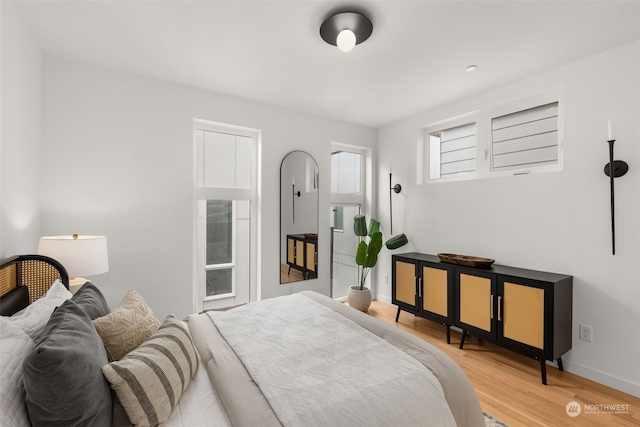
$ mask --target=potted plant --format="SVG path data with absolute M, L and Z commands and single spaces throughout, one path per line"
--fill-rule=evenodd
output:
M 370 289 L 364 286 L 370 270 L 377 264 L 378 255 L 384 245 L 391 250 L 401 247 L 408 243 L 408 240 L 404 233 L 389 239 L 383 245 L 382 240 L 382 232 L 379 231 L 380 224 L 376 219 L 371 219 L 367 229 L 366 216 L 359 215 L 354 217 L 354 234 L 359 237 L 359 242 L 356 253 L 356 262 L 358 269 L 359 284 L 350 287 L 347 297 L 349 305 L 361 311 L 366 311 L 369 307 L 372 299 Z

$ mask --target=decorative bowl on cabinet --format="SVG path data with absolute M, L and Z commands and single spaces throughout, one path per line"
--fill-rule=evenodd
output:
M 455 254 L 443 253 L 438 253 L 437 255 L 442 262 L 479 268 L 490 268 L 495 261 L 494 259 L 485 258 Z

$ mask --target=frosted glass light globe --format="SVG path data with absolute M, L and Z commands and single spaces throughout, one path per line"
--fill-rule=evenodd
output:
M 355 47 L 356 43 L 356 36 L 350 29 L 346 29 L 341 31 L 338 35 L 336 40 L 337 46 L 339 50 L 346 53 L 351 51 Z

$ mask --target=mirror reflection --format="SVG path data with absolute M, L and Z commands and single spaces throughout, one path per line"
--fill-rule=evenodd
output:
M 285 156 L 282 162 L 280 180 L 281 187 L 280 196 L 281 207 L 280 212 L 280 228 L 281 232 L 280 241 L 280 283 L 287 283 L 317 278 L 318 263 L 318 167 L 316 162 L 308 153 L 301 151 L 293 151 Z

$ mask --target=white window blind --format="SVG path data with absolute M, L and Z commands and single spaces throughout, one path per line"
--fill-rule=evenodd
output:
M 430 177 L 432 179 L 449 177 L 474 172 L 476 169 L 476 127 L 475 122 L 435 132 L 429 134 L 429 138 L 431 147 L 432 159 L 438 159 L 432 163 Z
M 494 171 L 535 167 L 557 164 L 558 160 L 558 102 L 537 107 L 494 118 L 492 120 L 492 163 Z

